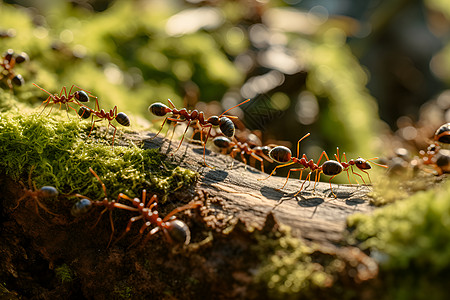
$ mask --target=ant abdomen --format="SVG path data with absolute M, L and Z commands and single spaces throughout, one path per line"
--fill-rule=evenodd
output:
M 123 112 L 119 112 L 115 118 L 118 123 L 124 126 L 130 126 L 130 120 L 128 116 L 124 113 Z
M 151 113 L 157 116 L 165 116 L 170 109 L 165 105 L 162 103 L 158 102 L 150 105 L 148 109 Z
M 164 223 L 166 224 L 165 228 L 170 237 L 175 243 L 188 245 L 190 241 L 191 236 L 189 228 L 183 221 L 177 219 L 171 220 L 170 220 Z
M 225 149 L 229 147 L 231 142 L 228 138 L 223 136 L 219 136 L 219 137 L 214 138 L 213 142 L 217 147 Z
M 92 202 L 88 199 L 84 198 L 76 202 L 73 206 L 71 210 L 71 212 L 72 216 L 77 217 L 78 217 L 86 213 L 90 210 L 92 206 Z
M 323 174 L 330 176 L 333 176 L 341 173 L 344 169 L 343 165 L 337 161 L 333 160 L 328 160 L 321 165 Z
M 75 97 L 78 101 L 83 102 L 87 102 L 89 101 L 89 97 L 87 93 L 83 91 L 76 91 L 74 94 Z
M 11 80 L 14 85 L 18 86 L 22 86 L 25 82 L 22 76 L 23 75 L 18 74 L 11 79 Z
M 91 110 L 88 108 L 82 106 L 78 111 L 78 115 L 84 119 L 86 119 L 90 117 L 91 115 Z
M 283 163 L 288 162 L 290 161 L 292 156 L 291 151 L 290 149 L 284 146 L 279 146 L 272 148 L 269 153 L 269 157 L 273 159 L 275 161 L 279 163 Z
M 229 137 L 233 137 L 235 133 L 235 128 L 234 124 L 229 118 L 225 117 L 221 117 L 219 120 L 219 127 L 221 131 L 225 136 Z

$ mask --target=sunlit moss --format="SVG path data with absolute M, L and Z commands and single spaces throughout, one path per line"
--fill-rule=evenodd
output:
M 406 199 L 376 210 L 373 215 L 368 216 L 359 214 L 349 217 L 348 224 L 353 230 L 350 236 L 352 242 L 359 241 L 362 248 L 371 250 L 379 259 L 382 266 L 387 269 L 399 269 L 416 268 L 425 273 L 435 273 L 445 270 L 450 270 L 450 246 L 447 242 L 450 238 L 450 183 L 432 190 L 417 193 Z
M 34 111 L 24 110 L 20 112 L 14 111 L 0 113 L 0 154 L 2 158 L 0 163 L 3 173 L 15 180 L 26 178 L 34 165 L 32 179 L 38 187 L 45 185 L 51 185 L 55 187 L 62 193 L 70 194 L 76 192 L 95 198 L 101 197 L 103 193 L 99 182 L 90 172 L 88 168 L 92 168 L 106 185 L 108 196 L 115 197 L 121 192 L 133 197 L 140 195 L 142 189 L 146 189 L 151 192 L 165 195 L 183 187 L 189 186 L 196 178 L 196 173 L 165 162 L 164 156 L 159 153 L 157 149 L 142 149 L 135 146 L 124 147 L 116 145 L 113 150 L 108 136 L 106 142 L 104 135 L 96 136 L 96 129 L 90 138 L 86 137 L 91 127 L 88 121 L 81 121 L 73 115 L 69 121 L 65 112 L 52 112 L 52 116 L 40 116 Z

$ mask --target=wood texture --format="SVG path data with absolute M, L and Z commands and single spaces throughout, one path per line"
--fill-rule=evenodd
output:
M 154 133 L 137 133 L 134 139 L 144 141 L 144 148 L 160 148 L 162 153 L 168 154 L 168 159 L 184 167 L 198 172 L 201 176 L 198 184 L 198 188 L 205 190 L 208 194 L 222 199 L 224 214 L 238 218 L 246 224 L 261 228 L 268 213 L 272 212 L 278 222 L 291 227 L 293 235 L 321 244 L 334 244 L 338 243 L 345 228 L 346 217 L 357 212 L 369 213 L 375 208 L 369 204 L 367 193 L 370 191 L 370 187 L 362 185 L 336 184 L 332 185 L 336 198 L 331 195 L 329 182 L 318 182 L 314 193 L 312 190 L 313 182 L 303 191 L 296 196 L 294 196 L 300 188 L 302 181 L 290 178 L 283 191 L 275 190 L 283 186 L 285 178 L 273 176 L 265 180 L 257 180 L 265 178 L 269 175 L 238 161 L 234 161 L 234 167 L 229 169 L 233 158 L 207 149 L 206 162 L 215 169 L 204 166 L 203 159 L 203 149 L 201 145 L 193 144 L 184 141 L 179 149 L 175 151 L 178 146 L 179 141 L 175 140 L 171 141 L 158 136 L 152 140 Z

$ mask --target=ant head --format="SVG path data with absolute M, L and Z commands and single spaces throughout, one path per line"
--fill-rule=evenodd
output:
M 91 115 L 91 110 L 88 108 L 83 106 L 82 105 L 78 111 L 78 114 L 81 118 L 86 119 L 90 117 Z
M 4 60 L 8 60 L 6 61 L 11 62 L 12 59 L 14 55 L 14 50 L 12 49 L 8 49 L 3 55 Z
M 435 133 L 434 138 L 434 140 L 442 143 L 446 143 L 446 144 L 450 143 L 450 123 L 445 123 L 447 124 L 444 124 L 440 127 L 439 127 Z
M 219 127 L 221 131 L 225 136 L 230 137 L 230 138 L 234 136 L 235 132 L 235 127 L 233 122 L 229 118 L 225 117 L 220 117 L 219 122 Z
M 220 136 L 213 139 L 213 142 L 217 147 L 222 148 L 227 148 L 229 147 L 231 142 L 228 138 L 223 136 Z
M 22 76 L 23 75 L 18 74 L 12 78 L 12 83 L 17 86 L 22 86 L 25 82 Z
M 270 150 L 269 155 L 270 158 L 279 163 L 283 163 L 288 162 L 291 160 L 292 154 L 290 149 L 284 146 L 277 146 Z
M 153 114 L 157 116 L 164 116 L 169 112 L 172 110 L 164 104 L 159 102 L 156 102 L 149 106 L 148 110 Z
M 118 123 L 124 126 L 130 126 L 130 120 L 128 116 L 124 113 L 123 112 L 119 112 L 115 118 Z
M 84 198 L 75 203 L 72 208 L 71 211 L 72 216 L 77 217 L 78 217 L 86 213 L 90 210 L 92 206 L 92 202 L 88 199 Z
M 167 221 L 166 220 L 164 228 L 168 234 L 168 235 L 172 241 L 178 244 L 182 243 L 186 245 L 189 244 L 191 236 L 189 228 L 183 221 L 176 219 L 171 219 Z
M 355 160 L 355 165 L 358 169 L 363 170 L 371 169 L 371 166 L 368 161 L 363 159 L 363 158 L 360 157 Z
M 81 91 L 76 91 L 74 94 L 74 96 L 78 101 L 83 102 L 87 102 L 89 101 L 89 97 L 87 93 L 85 91 L 79 90 Z
M 214 126 L 219 126 L 220 122 L 218 121 L 220 120 L 218 116 L 212 116 L 207 119 L 207 123 L 212 124 Z
M 59 194 L 56 188 L 52 186 L 43 186 L 40 190 L 41 197 L 47 198 L 48 197 L 55 197 Z
M 19 54 L 15 57 L 15 62 L 18 64 L 22 63 L 29 60 L 29 57 L 27 53 L 23 52 Z
M 344 170 L 344 168 L 340 162 L 333 160 L 328 160 L 323 163 L 321 167 L 322 167 L 322 171 L 325 175 L 332 176 L 339 174 Z
M 262 153 L 268 156 L 270 152 L 272 149 L 271 147 L 267 146 L 262 146 L 261 149 Z

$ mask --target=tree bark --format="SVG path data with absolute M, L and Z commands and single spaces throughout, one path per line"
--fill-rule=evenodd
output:
M 166 139 L 159 136 L 153 139 L 154 133 L 141 133 L 135 138 L 144 142 L 144 148 L 160 148 L 161 152 L 168 155 L 168 159 L 184 167 L 200 173 L 198 188 L 205 191 L 211 196 L 223 200 L 223 214 L 235 217 L 247 225 L 261 228 L 264 224 L 267 216 L 271 211 L 278 222 L 291 228 L 292 235 L 317 243 L 326 245 L 339 243 L 346 226 L 346 218 L 350 215 L 356 213 L 369 213 L 375 208 L 369 204 L 367 193 L 371 190 L 368 185 L 332 184 L 332 188 L 337 197 L 332 196 L 329 182 L 318 182 L 313 192 L 314 182 L 306 183 L 302 191 L 295 196 L 303 182 L 297 179 L 289 179 L 283 190 L 276 190 L 282 187 L 285 181 L 284 177 L 273 176 L 263 181 L 269 174 L 263 173 L 259 170 L 235 160 L 233 168 L 229 169 L 233 159 L 228 155 L 222 154 L 206 149 L 206 162 L 211 168 L 204 165 L 203 154 L 203 147 L 198 144 L 189 143 L 185 140 L 176 152 L 179 141 Z

